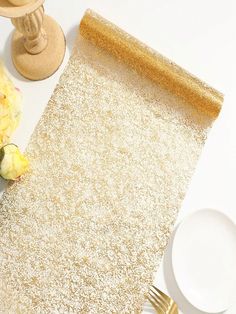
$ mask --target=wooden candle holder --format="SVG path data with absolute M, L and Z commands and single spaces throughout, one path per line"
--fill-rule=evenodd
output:
M 41 80 L 50 77 L 60 66 L 64 58 L 66 45 L 65 42 L 65 38 L 61 28 L 54 19 L 44 14 L 44 9 L 43 4 L 45 0 L 18 0 L 0 0 L 0 16 L 11 18 L 12 22 L 16 29 L 13 35 L 12 42 L 12 59 L 15 66 L 19 73 L 30 80 Z M 26 3 L 27 4 L 19 5 L 22 3 Z

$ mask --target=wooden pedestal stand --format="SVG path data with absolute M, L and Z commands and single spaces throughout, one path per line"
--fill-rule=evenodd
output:
M 66 45 L 65 44 L 65 38 L 62 30 L 55 20 L 44 14 L 43 4 L 45 0 L 0 0 L 0 15 L 6 17 L 11 18 L 13 24 L 16 28 L 12 40 L 12 59 L 15 66 L 19 73 L 30 80 L 41 80 L 51 76 L 60 66 L 64 58 Z M 23 6 L 19 4 L 24 3 Z

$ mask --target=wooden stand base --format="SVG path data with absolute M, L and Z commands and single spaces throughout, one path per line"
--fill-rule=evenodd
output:
M 12 59 L 15 66 L 18 72 L 26 78 L 32 80 L 42 80 L 47 78 L 51 76 L 58 69 L 62 62 L 64 58 L 66 46 L 64 34 L 61 28 L 57 23 L 57 22 L 50 17 L 45 14 L 43 24 L 43 28 L 46 32 L 48 41 L 47 47 L 40 53 L 34 55 L 27 52 L 24 46 L 24 37 L 20 32 L 16 30 L 13 35 L 12 42 Z

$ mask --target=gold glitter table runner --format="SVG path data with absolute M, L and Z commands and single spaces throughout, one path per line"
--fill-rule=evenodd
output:
M 0 213 L 0 313 L 140 313 L 144 300 L 144 295 L 153 279 L 153 275 L 158 266 L 199 156 L 208 131 L 221 106 L 222 95 L 209 87 L 91 11 L 87 12 L 81 23 L 79 36 L 72 56 L 31 139 L 27 151 L 33 170 L 19 182 L 11 185 L 3 197 Z

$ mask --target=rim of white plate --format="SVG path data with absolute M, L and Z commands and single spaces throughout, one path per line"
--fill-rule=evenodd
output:
M 172 246 L 172 252 L 171 256 L 172 260 L 172 266 L 175 279 L 178 286 L 183 295 L 186 299 L 190 303 L 196 308 L 204 312 L 211 313 L 220 313 L 226 311 L 232 304 L 232 302 L 231 297 L 228 303 L 221 307 L 217 308 L 211 305 L 208 307 L 200 305 L 202 304 L 197 304 L 194 299 L 194 298 L 191 297 L 191 293 L 186 292 L 181 281 L 181 279 L 177 269 L 176 270 L 177 265 L 176 260 L 176 250 L 178 250 L 177 246 L 179 234 L 180 234 L 188 221 L 189 220 L 193 219 L 194 216 L 200 215 L 204 213 L 210 212 L 211 214 L 216 215 L 223 217 L 224 221 L 231 225 L 235 238 L 236 240 L 236 225 L 232 219 L 226 214 L 225 214 L 219 210 L 215 209 L 205 208 L 207 209 L 201 209 L 197 210 L 190 214 L 181 221 L 179 225 L 178 225 L 174 235 Z M 233 296 L 232 294 L 232 298 L 233 300 Z

